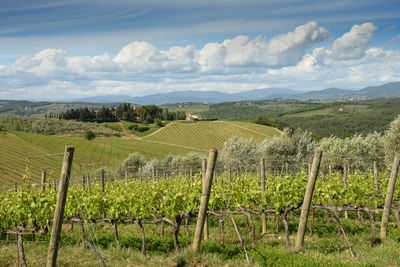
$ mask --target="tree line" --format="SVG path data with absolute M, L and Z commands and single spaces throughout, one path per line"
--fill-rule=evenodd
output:
M 170 111 L 167 109 L 163 109 L 155 105 L 137 106 L 135 107 L 128 103 L 123 103 L 115 108 L 103 107 L 100 109 L 90 109 L 86 107 L 77 109 L 71 109 L 59 115 L 59 119 L 69 120 L 73 120 L 85 122 L 114 122 L 120 120 L 142 123 L 153 123 L 157 119 L 168 121 L 179 120 L 183 120 L 187 117 L 184 111 Z

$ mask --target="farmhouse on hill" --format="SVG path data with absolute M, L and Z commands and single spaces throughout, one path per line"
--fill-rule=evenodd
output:
M 186 121 L 193 121 L 198 120 L 202 120 L 204 119 L 200 116 L 196 115 L 191 112 L 192 113 L 189 113 L 186 117 Z

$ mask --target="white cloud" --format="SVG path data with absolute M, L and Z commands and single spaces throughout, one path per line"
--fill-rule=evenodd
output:
M 310 22 L 306 24 L 299 26 L 293 31 L 273 37 L 268 43 L 260 36 L 251 40 L 249 37 L 240 35 L 231 40 L 226 40 L 222 43 L 212 43 L 208 44 L 200 51 L 199 62 L 202 66 L 202 70 L 207 72 L 220 71 L 225 68 L 239 66 L 260 66 L 278 68 L 284 66 L 295 64 L 299 61 L 309 48 L 320 42 L 325 40 L 331 36 L 330 32 L 319 25 L 315 22 Z
M 400 56 L 399 52 L 368 46 L 376 28 L 371 22 L 360 25 L 354 25 L 349 31 L 324 47 L 313 47 L 331 37 L 330 32 L 313 21 L 295 28 L 290 32 L 275 36 L 268 40 L 260 35 L 252 39 L 248 36 L 240 35 L 219 43 L 209 43 L 197 50 L 193 45 L 171 47 L 166 50 L 158 49 L 148 42 L 133 42 L 125 46 L 116 54 L 105 53 L 97 56 L 69 56 L 64 49 L 45 49 L 32 56 L 23 56 L 9 66 L 0 65 L 0 98 L 56 99 L 71 98 L 93 95 L 115 94 L 142 95 L 178 90 L 218 90 L 230 92 L 273 86 L 297 89 L 307 89 L 331 87 L 358 88 L 368 85 L 400 80 L 400 75 L 396 72 L 400 67 Z

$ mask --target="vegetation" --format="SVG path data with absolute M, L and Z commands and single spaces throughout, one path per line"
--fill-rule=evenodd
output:
M 71 109 L 64 113 L 60 114 L 59 118 L 67 120 L 75 120 L 85 122 L 112 122 L 120 120 L 143 123 L 153 123 L 157 118 L 160 124 L 161 119 L 170 121 L 177 120 L 184 120 L 186 116 L 184 112 L 169 112 L 168 109 L 163 109 L 155 105 L 139 106 L 135 107 L 128 103 L 124 103 L 115 108 L 102 107 L 101 109 L 94 109 L 90 110 L 86 107 L 78 109 Z
M 87 130 L 86 132 L 85 130 L 84 137 L 85 139 L 89 141 L 93 140 L 96 136 L 94 132 L 89 130 Z
M 48 174 L 53 178 L 59 174 L 62 155 L 54 154 L 63 152 L 66 144 L 75 146 L 73 173 L 73 180 L 81 180 L 81 175 L 103 167 L 116 167 L 133 152 L 139 152 L 147 159 L 155 158 L 160 159 L 170 154 L 176 155 L 183 154 L 193 151 L 202 152 L 206 151 L 212 146 L 222 148 L 224 142 L 234 135 L 246 138 L 254 136 L 256 142 L 261 142 L 266 138 L 279 134 L 275 129 L 261 125 L 242 122 L 206 122 L 184 123 L 172 122 L 172 125 L 161 128 L 159 132 L 144 137 L 126 138 L 107 138 L 94 131 L 97 137 L 90 142 L 85 142 L 81 135 L 66 135 L 67 131 L 61 132 L 64 136 L 48 135 L 42 135 L 19 131 L 10 131 L 0 135 L 0 141 L 2 145 L 0 149 L 0 184 L 8 184 L 21 183 L 24 174 L 29 182 L 35 182 L 40 181 L 42 167 L 47 168 Z M 99 125 L 92 123 L 85 123 L 61 120 L 63 123 L 95 126 Z M 120 129 L 119 123 L 106 123 L 110 126 L 114 124 Z M 105 128 L 108 132 L 115 133 L 117 131 Z M 24 120 L 37 120 L 33 118 L 20 118 Z M 205 135 L 212 133 L 213 140 Z M 155 131 L 159 127 L 150 129 L 148 132 Z M 40 156 L 49 154 L 53 156 Z M 60 122 L 57 118 L 53 120 Z M 202 140 L 209 140 L 207 143 Z M 24 128 L 27 124 L 22 124 Z
M 115 135 L 117 133 L 110 129 L 98 124 L 94 123 L 89 123 L 70 121 L 53 118 L 27 117 L 0 116 L 0 124 L 3 129 L 9 131 L 21 131 L 25 132 L 41 134 L 45 135 L 68 134 L 83 134 L 84 132 L 89 130 L 93 132 L 98 135 L 111 136 Z
M 398 265 L 397 249 L 400 232 L 393 224 L 389 228 L 389 238 L 383 241 L 374 237 L 373 230 L 377 223 L 370 225 L 368 221 L 357 221 L 357 212 L 349 212 L 349 219 L 341 218 L 343 226 L 358 257 L 352 258 L 343 239 L 337 236 L 337 223 L 319 207 L 332 205 L 353 210 L 373 210 L 383 205 L 384 195 L 376 194 L 372 174 L 364 175 L 355 173 L 348 176 L 348 188 L 343 191 L 343 179 L 340 173 L 318 178 L 313 200 L 315 212 L 314 219 L 310 221 L 311 234 L 306 238 L 304 254 L 294 254 L 284 246 L 293 244 L 290 237 L 295 236 L 298 223 L 299 209 L 303 199 L 308 176 L 304 172 L 292 175 L 269 174 L 266 178 L 265 194 L 261 194 L 259 177 L 255 175 L 245 174 L 240 177 L 219 176 L 213 187 L 209 204 L 209 210 L 222 215 L 228 209 L 241 215 L 228 215 L 237 221 L 251 260 L 260 265 L 301 264 L 332 265 L 337 266 L 361 264 Z M 131 179 L 128 184 L 120 182 L 107 182 L 103 194 L 99 183 L 94 183 L 89 190 L 81 186 L 72 185 L 69 190 L 67 204 L 65 210 L 65 221 L 70 223 L 84 221 L 90 225 L 85 225 L 86 230 L 91 232 L 89 239 L 97 248 L 108 263 L 118 265 L 123 257 L 125 265 L 136 259 L 145 261 L 138 251 L 142 250 L 140 232 L 140 227 L 145 231 L 146 251 L 150 257 L 146 264 L 157 265 L 161 262 L 172 261 L 183 265 L 195 263 L 207 263 L 213 265 L 224 263 L 244 265 L 246 261 L 233 227 L 224 216 L 224 235 L 220 230 L 221 217 L 209 216 L 210 240 L 202 244 L 203 257 L 197 258 L 190 251 L 193 229 L 183 232 L 186 228 L 183 220 L 186 216 L 195 217 L 201 196 L 202 176 L 196 176 L 191 180 L 187 177 L 177 177 L 156 182 Z M 57 191 L 52 188 L 42 192 L 31 186 L 25 186 L 17 191 L 9 190 L 0 192 L 0 233 L 23 224 L 26 229 L 35 226 L 37 230 L 51 227 L 52 217 L 55 205 Z M 73 251 L 80 256 L 80 264 L 95 263 L 96 259 L 80 248 L 80 253 L 74 248 L 83 245 L 79 230 L 64 231 L 62 236 L 63 246 L 60 250 L 61 262 L 70 264 L 76 260 L 61 255 L 67 251 Z M 259 240 L 253 238 L 260 236 L 261 220 L 259 213 L 263 206 L 272 211 L 268 213 L 268 223 L 269 239 Z M 3 244 L 0 262 L 9 264 L 15 261 L 15 247 L 12 251 Z M 39 263 L 45 259 L 46 249 L 33 247 L 28 244 L 26 251 L 31 255 L 30 249 L 39 252 L 37 259 L 28 256 L 28 260 Z M 162 217 L 167 221 L 164 231 L 164 237 L 160 237 L 160 224 L 150 225 L 144 224 Z M 389 173 L 382 173 L 379 185 L 383 188 L 388 185 L 384 178 Z M 132 228 L 132 221 L 143 222 L 142 226 Z M 189 227 L 195 224 L 195 218 L 188 218 Z M 399 188 L 396 190 L 394 204 L 398 203 Z M 36 233 L 38 239 L 48 242 L 48 236 L 41 237 Z M 246 218 L 248 219 L 251 229 L 246 232 Z M 372 214 L 378 223 L 381 214 Z M 287 207 L 291 208 L 290 215 L 284 213 Z M 178 253 L 172 253 L 178 247 L 183 250 Z M 103 210 L 108 218 L 104 223 Z M 275 220 L 282 217 L 283 223 Z M 172 229 L 183 229 L 177 233 Z M 4 234 L 0 240 L 5 243 Z M 289 238 L 284 241 L 287 232 Z M 92 231 L 96 231 L 94 239 Z M 135 156 L 134 163 L 139 158 Z
M 351 101 L 323 101 L 277 100 L 229 103 L 223 103 L 210 105 L 209 110 L 198 113 L 209 118 L 216 118 L 224 120 L 241 120 L 254 121 L 281 129 L 290 125 L 291 128 L 300 128 L 308 131 L 321 138 L 333 135 L 340 137 L 350 136 L 356 134 L 366 134 L 373 131 L 381 132 L 387 129 L 390 122 L 400 114 L 400 98 L 395 98 L 391 99 L 379 99 Z
M 159 142 L 173 144 L 184 147 L 190 147 L 205 150 L 214 147 L 221 149 L 223 145 L 223 143 L 234 135 L 246 138 L 253 137 L 255 142 L 260 143 L 265 139 L 280 134 L 276 129 L 266 126 L 242 122 L 228 122 L 224 121 L 208 122 L 197 121 L 199 122 L 184 123 L 176 122 L 169 125 L 162 130 L 153 135 L 148 136 L 143 138 L 143 140 L 148 141 Z

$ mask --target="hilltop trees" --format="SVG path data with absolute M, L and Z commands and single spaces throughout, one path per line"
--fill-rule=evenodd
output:
M 128 103 L 124 103 L 115 108 L 102 107 L 101 109 L 93 109 L 89 110 L 87 107 L 78 109 L 71 109 L 64 113 L 60 114 L 59 118 L 67 120 L 75 120 L 85 122 L 112 122 L 120 120 L 124 120 L 133 122 L 146 123 L 153 123 L 156 119 L 163 120 L 183 120 L 187 117 L 184 111 L 169 112 L 168 109 L 163 109 L 155 105 L 139 106 L 135 107 Z

